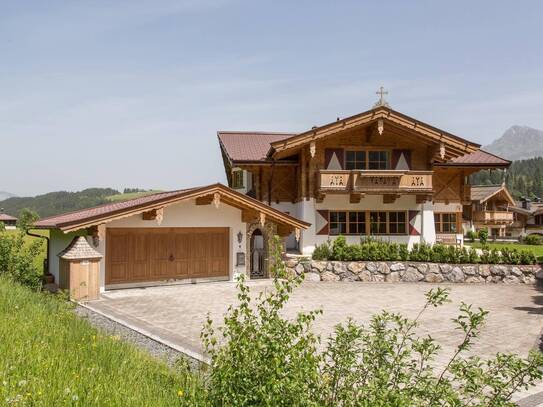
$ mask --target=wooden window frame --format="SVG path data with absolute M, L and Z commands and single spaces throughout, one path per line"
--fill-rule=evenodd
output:
M 456 212 L 434 212 L 434 222 L 436 234 L 459 234 L 461 229 L 460 221 L 463 214 Z M 443 219 L 444 215 L 455 215 L 455 221 L 453 222 L 449 221 L 444 223 Z M 454 231 L 444 231 L 443 224 L 454 225 L 456 230 Z
M 348 147 L 344 147 L 344 161 L 345 169 L 347 169 L 347 152 L 364 152 L 365 159 L 364 162 L 364 168 L 351 169 L 355 171 L 358 170 L 370 170 L 369 165 L 370 162 L 369 157 L 369 152 L 382 152 L 386 153 L 387 157 L 387 167 L 383 169 L 371 169 L 377 171 L 382 170 L 380 171 L 391 170 L 392 161 L 392 150 L 385 148 L 377 148 L 379 147 L 371 148 Z
M 333 210 L 329 210 L 328 220 L 329 230 L 329 236 L 337 236 L 341 235 L 350 236 L 408 236 L 408 210 Z M 385 213 L 385 218 L 384 222 L 385 226 L 385 233 L 371 233 L 371 213 L 374 212 Z M 403 213 L 405 221 L 404 224 L 404 233 L 390 233 L 390 213 Z M 332 213 L 345 213 L 345 227 L 346 233 L 331 233 L 332 229 L 332 221 L 331 222 Z M 357 213 L 358 218 L 362 214 L 364 214 L 364 222 L 358 221 L 358 224 L 364 223 L 365 229 L 364 233 L 355 233 L 351 232 L 350 213 Z M 333 222 L 335 224 L 344 222 Z M 402 224 L 399 222 L 395 222 L 395 224 Z
M 232 173 L 232 188 L 235 189 L 240 189 L 245 188 L 244 175 L 244 171 L 242 170 L 233 170 Z

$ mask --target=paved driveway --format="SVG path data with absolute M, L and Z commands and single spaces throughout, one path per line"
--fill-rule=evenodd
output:
M 218 323 L 222 323 L 222 317 L 228 306 L 236 301 L 236 290 L 233 282 L 216 282 L 191 285 L 168 286 L 108 291 L 100 300 L 89 303 L 92 308 L 197 357 L 202 354 L 199 335 L 207 313 Z M 451 289 L 451 303 L 437 309 L 428 310 L 421 320 L 420 334 L 431 334 L 444 348 L 438 363 L 443 363 L 460 341 L 461 333 L 453 329 L 451 318 L 456 317 L 459 304 L 463 301 L 490 311 L 481 339 L 471 352 L 483 357 L 494 355 L 497 351 L 525 354 L 531 349 L 539 345 L 540 333 L 543 327 L 543 292 L 534 287 L 522 285 L 474 285 L 452 284 L 446 286 Z M 401 313 L 414 318 L 424 303 L 424 293 L 434 286 L 429 284 L 396 284 L 328 282 L 314 283 L 306 282 L 295 292 L 285 311 L 290 318 L 299 310 L 322 309 L 324 313 L 316 321 L 314 328 L 323 338 L 332 332 L 333 326 L 351 317 L 362 323 L 367 323 L 371 315 L 385 309 Z M 271 288 L 269 280 L 249 283 L 254 292 Z

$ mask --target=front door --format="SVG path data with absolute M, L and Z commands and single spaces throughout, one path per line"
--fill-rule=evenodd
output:
M 264 237 L 260 229 L 256 229 L 253 233 L 251 237 L 250 268 L 250 275 L 251 279 L 260 278 L 265 278 L 267 275 L 267 255 L 265 247 Z

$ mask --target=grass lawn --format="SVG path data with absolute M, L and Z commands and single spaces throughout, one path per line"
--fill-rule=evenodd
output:
M 515 248 L 519 250 L 525 249 L 531 251 L 538 257 L 543 256 L 543 245 L 526 245 L 517 243 L 488 242 L 488 247 L 493 248 L 500 249 L 504 247 L 509 248 Z M 478 242 L 473 242 L 466 241 L 465 244 L 472 247 L 482 249 L 482 245 Z
M 151 357 L 133 346 L 113 337 L 102 334 L 72 312 L 70 304 L 54 296 L 33 292 L 0 276 L 0 405 L 62 406 L 66 405 L 155 406 L 189 405 L 187 397 L 192 392 L 187 388 L 194 376 L 171 369 L 164 363 Z

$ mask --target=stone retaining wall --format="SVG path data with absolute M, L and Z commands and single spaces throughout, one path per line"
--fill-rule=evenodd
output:
M 305 281 L 350 281 L 373 282 L 420 282 L 439 283 L 443 282 L 458 283 L 477 283 L 536 284 L 536 275 L 540 270 L 543 275 L 542 267 L 538 265 L 500 265 L 478 264 L 451 264 L 416 262 L 362 262 L 317 261 L 301 257 L 291 257 L 284 260 L 288 273 L 305 274 Z

